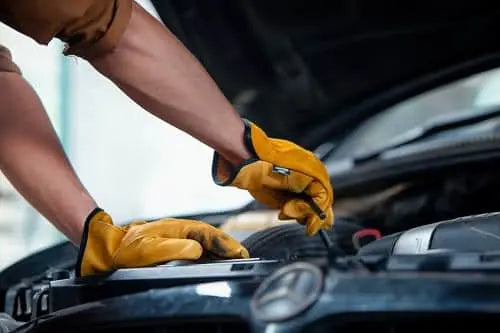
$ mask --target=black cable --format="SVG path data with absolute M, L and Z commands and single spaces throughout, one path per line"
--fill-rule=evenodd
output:
M 339 255 L 345 256 L 346 254 L 336 243 L 332 241 L 325 229 L 320 229 L 318 233 L 322 240 L 327 250 L 329 258 L 333 258 Z M 311 197 L 303 193 L 300 198 L 307 202 L 312 209 L 318 216 L 320 219 L 324 220 L 326 217 L 326 215 L 321 209 L 314 201 Z
M 347 255 L 340 247 L 337 243 L 332 241 L 325 229 L 320 229 L 318 233 L 322 240 L 327 250 L 328 260 L 330 266 L 345 269 L 345 267 L 340 266 L 337 260 L 340 257 L 346 257 Z M 326 218 L 326 215 L 321 209 L 314 201 L 311 197 L 303 193 L 300 198 L 307 202 L 312 209 L 322 220 Z M 366 266 L 360 261 L 353 261 L 354 267 L 364 270 L 366 270 Z

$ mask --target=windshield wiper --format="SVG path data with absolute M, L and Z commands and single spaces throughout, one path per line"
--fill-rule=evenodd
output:
M 391 140 L 385 145 L 379 148 L 369 151 L 361 152 L 355 155 L 353 159 L 354 163 L 363 163 L 377 158 L 386 151 L 394 149 L 423 139 L 440 132 L 473 124 L 499 116 L 500 116 L 500 109 L 497 105 L 493 107 L 485 107 L 469 110 L 467 112 L 453 113 L 432 118 L 421 125 L 413 128 L 405 132 Z

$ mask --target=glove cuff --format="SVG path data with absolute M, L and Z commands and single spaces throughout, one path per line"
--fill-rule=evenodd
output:
M 214 153 L 212 165 L 212 177 L 215 184 L 222 186 L 226 186 L 231 185 L 234 180 L 242 168 L 249 164 L 253 163 L 259 160 L 258 156 L 255 150 L 252 139 L 252 123 L 246 119 L 242 119 L 245 127 L 244 129 L 243 140 L 245 146 L 252 156 L 252 157 L 236 166 L 233 166 L 226 160 L 216 151 Z
M 258 157 L 252 138 L 252 127 L 254 127 L 254 125 L 248 120 L 244 118 L 243 119 L 244 127 L 244 131 L 243 138 L 244 144 L 247 149 L 252 156 L 253 157 L 257 158 Z
M 103 211 L 104 210 L 98 207 L 97 207 L 88 215 L 85 221 L 84 228 L 81 239 L 75 270 L 76 277 L 81 277 L 81 268 L 84 254 L 87 243 L 89 230 L 89 225 L 94 216 Z

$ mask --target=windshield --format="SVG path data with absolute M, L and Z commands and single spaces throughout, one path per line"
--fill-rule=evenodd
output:
M 395 105 L 364 122 L 345 139 L 331 156 L 330 160 L 337 160 L 348 159 L 361 153 L 374 151 L 383 147 L 392 139 L 414 128 L 422 125 L 432 119 L 446 115 L 462 113 L 466 110 L 473 112 L 481 111 L 481 108 L 500 105 L 500 68 L 477 74 L 417 96 Z

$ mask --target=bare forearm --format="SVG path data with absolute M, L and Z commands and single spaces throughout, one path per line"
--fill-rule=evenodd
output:
M 130 22 L 120 42 L 114 52 L 92 61 L 92 65 L 115 83 L 129 96 L 148 111 L 165 121 L 186 132 L 215 149 L 231 162 L 236 164 L 249 157 L 242 140 L 244 128 L 241 119 L 205 70 L 186 48 L 164 27 L 135 3 Z
M 20 193 L 41 213 L 76 244 L 80 241 L 80 237 L 85 219 L 91 210 L 95 208 L 96 204 L 78 180 L 63 151 L 55 134 L 45 111 L 34 91 L 20 75 L 13 73 L 0 73 L 0 129 L 0 168 Z

